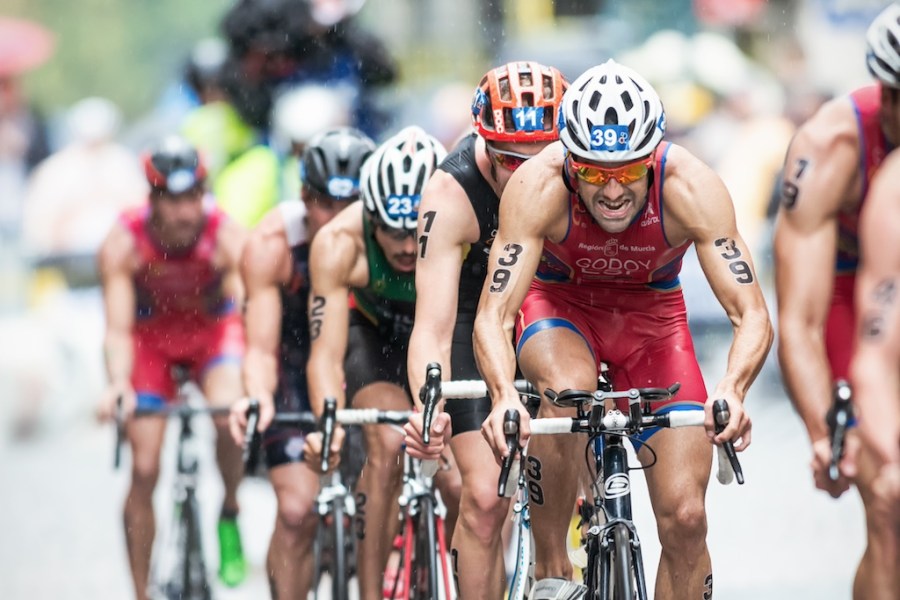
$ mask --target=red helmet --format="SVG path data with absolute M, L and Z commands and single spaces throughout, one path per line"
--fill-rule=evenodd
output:
M 534 62 L 511 62 L 486 72 L 475 92 L 472 107 L 473 123 L 482 138 L 503 142 L 525 142 L 554 141 L 558 139 L 558 113 L 563 95 L 568 86 L 566 79 L 557 69 Z
M 143 156 L 143 164 L 147 179 L 152 188 L 165 191 L 172 194 L 180 194 L 200 184 L 205 180 L 207 173 L 205 165 L 199 153 L 188 141 L 181 137 L 172 135 L 162 139 L 154 149 Z

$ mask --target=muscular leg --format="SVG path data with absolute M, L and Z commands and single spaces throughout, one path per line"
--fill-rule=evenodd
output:
M 567 532 L 580 480 L 580 469 L 586 469 L 583 459 L 586 438 L 579 435 L 561 435 L 557 436 L 534 436 L 529 443 L 529 454 L 541 462 L 541 479 L 539 483 L 544 496 L 542 504 L 532 493 L 530 506 L 536 549 L 535 579 L 558 577 L 569 579 L 573 577 L 572 566 L 567 554 Z M 543 392 L 548 386 L 558 392 L 566 389 L 596 390 L 597 382 L 597 366 L 583 338 L 572 330 L 564 328 L 552 328 L 535 333 L 525 343 L 520 351 L 519 362 L 523 375 Z M 561 409 L 543 399 L 538 417 L 574 416 L 573 409 Z
M 403 436 L 399 431 L 387 426 L 366 426 L 364 430 L 367 459 L 358 483 L 358 491 L 365 495 L 365 536 L 359 541 L 358 564 L 360 595 L 363 600 L 381 600 L 383 578 L 398 520 L 397 500 L 400 490 L 402 466 L 400 459 Z M 376 382 L 362 388 L 354 397 L 352 403 L 355 408 L 377 408 L 383 410 L 404 410 L 409 408 L 410 402 L 404 390 L 395 385 L 383 382 Z
M 125 534 L 136 598 L 142 600 L 147 599 L 147 592 L 151 553 L 155 535 L 155 520 L 152 502 L 153 493 L 159 474 L 160 452 L 164 437 L 166 423 L 164 419 L 147 418 L 128 421 L 127 430 L 132 450 L 132 475 L 130 488 L 124 505 L 124 520 Z
M 313 547 L 318 519 L 314 506 L 314 501 L 319 488 L 319 477 L 304 462 L 281 465 L 270 470 L 269 475 L 277 500 L 277 516 L 268 551 L 267 566 L 272 599 L 305 599 L 310 588 L 313 575 Z
M 446 468 L 443 464 L 435 476 L 435 485 L 440 492 L 443 501 L 447 509 L 447 514 L 445 520 L 445 535 L 448 542 L 452 539 L 458 517 L 461 488 L 461 479 L 458 466 L 451 450 L 447 448 L 443 455 L 447 460 Z
M 696 599 L 707 597 L 704 592 L 712 589 L 711 561 L 706 543 L 707 525 L 705 506 L 705 497 L 711 465 L 712 449 L 701 427 L 675 430 L 661 429 L 647 441 L 656 452 L 658 463 L 645 471 L 651 502 L 656 518 L 662 551 L 657 575 L 655 596 L 657 600 Z M 652 455 L 643 447 L 637 455 L 644 465 L 652 461 Z
M 860 448 L 858 457 L 859 471 L 856 482 L 866 510 L 867 546 L 857 571 L 853 588 L 853 599 L 858 600 L 894 600 L 900 597 L 900 499 L 896 495 L 896 489 L 891 496 L 886 489 L 876 490 L 876 477 L 878 473 L 878 467 L 864 448 Z
M 216 450 L 217 460 L 226 493 L 223 502 L 223 511 L 233 514 L 238 513 L 237 489 L 243 475 L 242 450 L 229 435 L 227 417 L 223 416 L 213 420 L 217 431 Z M 202 383 L 204 395 L 212 406 L 228 407 L 243 394 L 240 365 L 237 361 L 223 361 L 212 366 L 205 372 Z
M 483 598 L 493 600 L 502 596 L 506 583 L 500 532 L 508 512 L 509 500 L 497 497 L 497 483 L 500 471 L 492 457 L 491 450 L 479 431 L 470 431 L 454 436 L 451 440 L 451 447 L 458 466 L 462 482 L 458 519 L 451 542 L 451 551 L 454 556 L 453 564 L 460 598 Z

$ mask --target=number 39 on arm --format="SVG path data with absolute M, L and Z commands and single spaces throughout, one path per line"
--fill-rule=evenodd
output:
M 505 245 L 503 249 L 508 254 L 498 259 L 499 268 L 495 269 L 492 278 L 493 285 L 488 290 L 493 293 L 502 293 L 506 288 L 509 282 L 511 275 L 509 268 L 505 267 L 511 267 L 517 263 L 519 254 L 523 251 L 523 247 L 518 244 L 511 243 Z

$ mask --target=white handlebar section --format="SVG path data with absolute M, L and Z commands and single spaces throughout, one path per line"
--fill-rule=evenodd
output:
M 471 399 L 483 397 L 487 395 L 487 386 L 484 381 L 478 380 L 462 380 L 458 381 L 445 381 L 441 383 L 441 394 L 443 398 L 458 399 Z
M 705 412 L 700 410 L 676 410 L 668 413 L 670 427 L 675 428 L 693 426 L 701 426 L 704 424 Z
M 407 419 L 412 412 L 398 411 L 384 411 L 377 409 L 340 409 L 336 411 L 336 422 L 347 425 L 356 425 L 375 424 L 380 422 L 380 420 L 400 420 Z
M 572 432 L 573 419 L 566 417 L 548 418 L 530 419 L 529 424 L 531 435 L 563 434 Z M 690 411 L 673 411 L 669 413 L 669 422 L 671 428 L 694 426 L 704 426 L 705 411 L 692 410 Z M 731 484 L 734 479 L 734 474 L 727 456 L 722 446 L 717 446 L 717 480 L 724 485 Z M 622 419 L 626 416 L 618 411 L 610 411 L 604 416 L 603 423 L 607 428 L 623 427 Z
M 529 421 L 530 425 L 530 430 L 532 435 L 552 434 L 559 434 L 570 433 L 572 430 L 572 418 L 566 417 L 558 417 L 556 418 L 547 418 L 533 419 Z

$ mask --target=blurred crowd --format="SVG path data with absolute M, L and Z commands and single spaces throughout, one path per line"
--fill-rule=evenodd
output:
M 251 228 L 275 203 L 300 197 L 299 157 L 308 141 L 322 129 L 350 124 L 377 138 L 388 128 L 388 115 L 374 103 L 374 92 L 395 82 L 398 67 L 382 41 L 357 24 L 355 17 L 364 0 L 240 0 L 221 17 L 220 37 L 199 39 L 174 78 L 174 89 L 146 119 L 136 142 L 123 145 L 123 114 L 112 100 L 96 97 L 82 99 L 64 111 L 51 142 L 47 121 L 23 93 L 22 77 L 52 57 L 55 35 L 40 24 L 18 19 L 0 19 L 0 253 L 4 291 L 0 300 L 0 338 L 22 341 L 0 349 L 0 375 L 7 397 L 21 399 L 0 408 L 11 417 L 14 436 L 28 437 L 39 424 L 47 402 L 67 396 L 53 415 L 65 417 L 92 404 L 102 387 L 102 306 L 94 254 L 121 210 L 147 201 L 148 187 L 137 156 L 145 146 L 165 132 L 180 132 L 202 150 L 210 167 L 210 187 L 220 205 L 240 224 Z
M 298 156 L 311 137 L 328 126 L 353 125 L 378 140 L 414 119 L 448 147 L 470 126 L 469 108 L 475 81 L 444 78 L 426 82 L 410 81 L 400 70 L 400 64 L 374 21 L 360 18 L 366 0 L 238 0 L 221 16 L 217 36 L 198 39 L 156 104 L 141 120 L 127 123 L 113 99 L 87 97 L 46 118 L 23 91 L 22 80 L 52 59 L 55 34 L 35 22 L 0 17 L 0 334 L 21 343 L 0 345 L 0 378 L 11 393 L 0 407 L 0 424 L 12 422 L 15 435 L 28 436 L 47 414 L 46 403 L 55 402 L 53 414 L 67 416 L 91 406 L 104 382 L 101 355 L 102 313 L 94 253 L 120 210 L 145 201 L 147 191 L 137 154 L 164 132 L 178 131 L 202 149 L 210 169 L 210 187 L 218 203 L 237 221 L 251 228 L 273 204 L 299 196 Z M 742 41 L 740 23 L 706 23 L 697 17 L 693 33 L 662 29 L 617 50 L 614 58 L 644 74 L 658 88 L 668 112 L 670 140 L 681 143 L 717 170 L 731 191 L 743 236 L 756 252 L 759 273 L 770 273 L 769 235 L 774 193 L 785 150 L 796 127 L 837 90 L 819 84 L 808 72 L 804 48 L 789 35 L 772 41 L 778 49 L 758 53 Z M 726 324 L 723 313 L 706 287 L 684 285 L 693 321 Z M 527 37 L 510 35 L 505 49 L 528 49 Z M 503 51 L 497 49 L 470 70 L 482 73 Z M 547 45 L 534 46 L 534 56 L 502 58 L 547 60 Z M 697 266 L 688 261 L 683 277 L 703 280 Z M 593 65 L 606 58 L 586 51 L 582 59 Z M 595 28 L 603 15 L 582 21 Z M 869 18 L 861 18 L 857 27 L 859 38 Z M 379 11 L 379 0 L 370 1 L 366 10 Z M 746 18 L 764 19 L 757 11 Z

